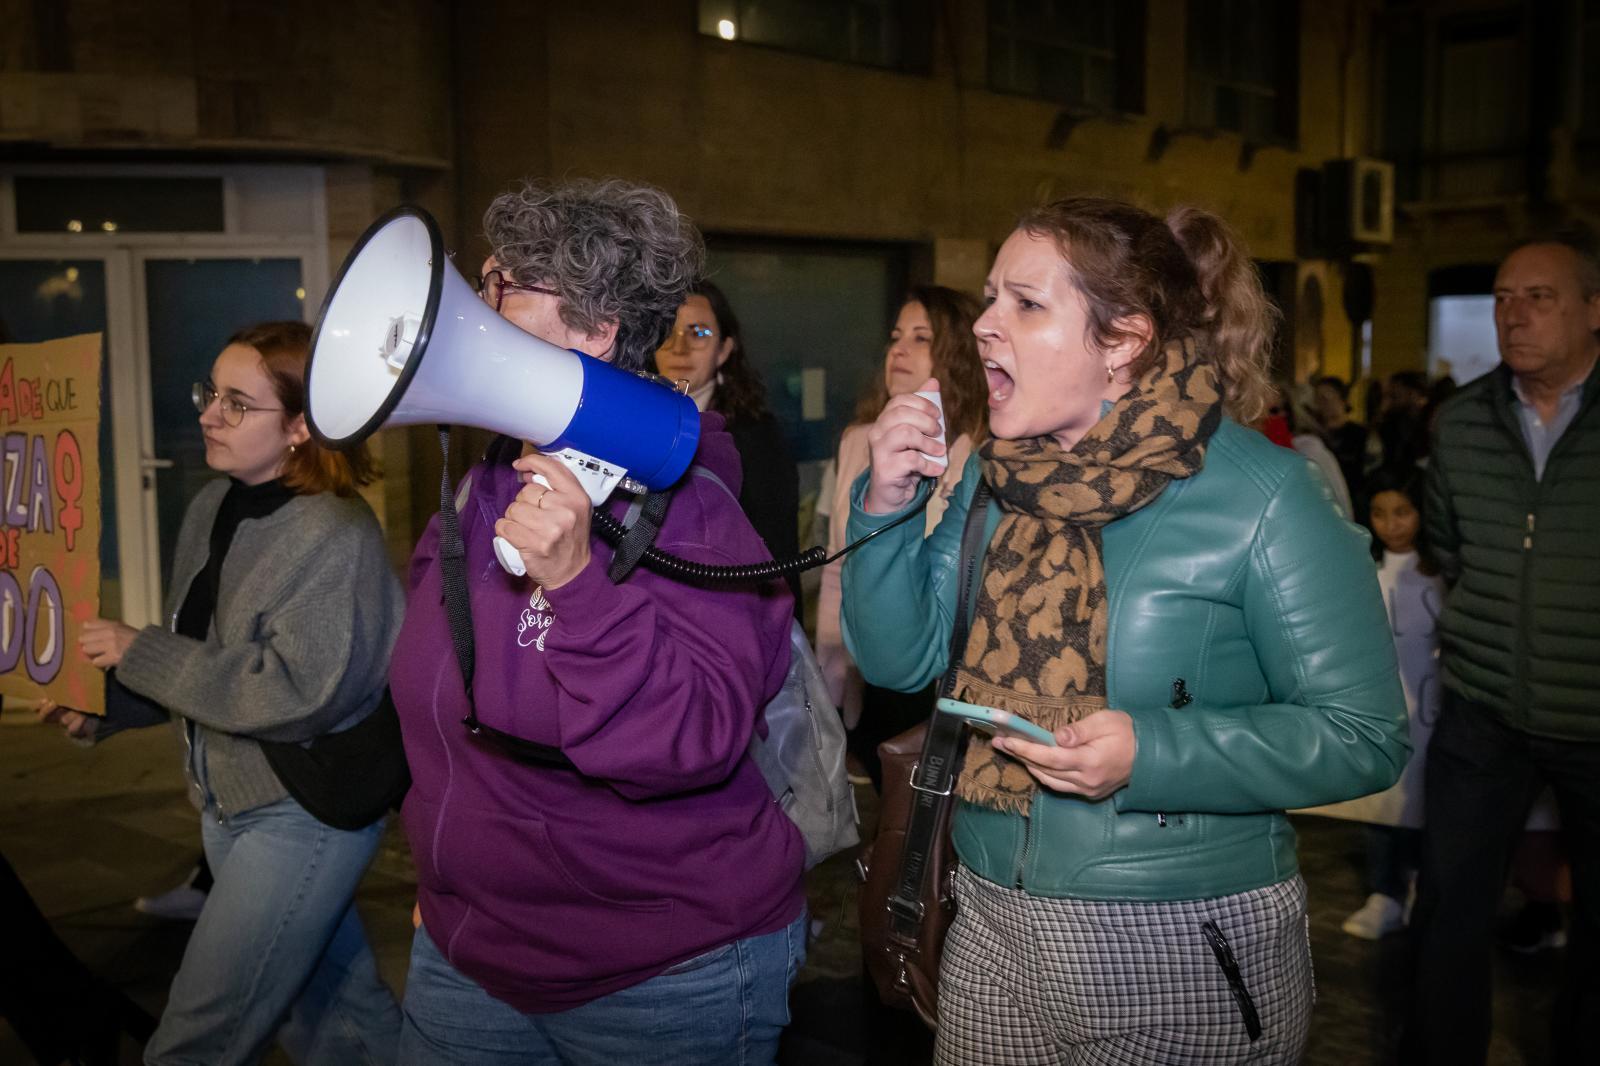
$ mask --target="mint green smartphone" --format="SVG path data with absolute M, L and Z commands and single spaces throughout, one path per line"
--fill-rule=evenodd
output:
M 940 698 L 936 705 L 938 710 L 961 718 L 974 728 L 992 734 L 1015 738 L 1049 746 L 1057 746 L 1053 734 L 1034 723 L 1001 709 L 968 703 L 948 698 Z

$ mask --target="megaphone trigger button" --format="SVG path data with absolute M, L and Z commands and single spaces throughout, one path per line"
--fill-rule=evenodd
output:
M 527 570 L 520 554 L 513 545 L 503 537 L 494 537 L 493 545 L 497 560 L 505 571 L 514 576 L 519 577 L 526 576 Z

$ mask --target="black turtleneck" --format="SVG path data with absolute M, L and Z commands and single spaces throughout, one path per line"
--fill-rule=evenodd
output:
M 178 634 L 200 640 L 206 640 L 217 601 L 223 564 L 239 524 L 242 520 L 263 518 L 271 514 L 294 497 L 295 493 L 278 478 L 252 486 L 233 479 L 220 504 L 209 537 L 209 555 L 204 569 L 193 581 L 178 614 L 175 630 Z

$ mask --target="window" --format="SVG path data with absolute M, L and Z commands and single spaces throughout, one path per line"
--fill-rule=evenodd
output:
M 1040 97 L 1065 105 L 1098 111 L 1143 111 L 1144 3 L 1140 0 L 988 0 L 988 76 L 991 89 Z
M 1425 63 L 1418 59 L 1428 54 L 1428 25 L 1418 10 L 1407 10 L 1380 15 L 1375 29 L 1375 72 L 1372 99 L 1378 102 L 1374 115 L 1377 128 L 1373 134 L 1381 156 L 1396 163 L 1395 192 L 1397 202 L 1417 201 L 1422 194 L 1424 144 L 1424 103 L 1428 95 Z
M 16 229 L 21 233 L 220 232 L 224 231 L 224 203 L 223 180 L 219 177 L 83 177 L 53 175 L 47 176 L 18 176 L 15 180 Z
M 1428 368 L 1430 377 L 1449 376 L 1459 384 L 1465 384 L 1494 369 L 1501 362 L 1494 321 L 1494 297 L 1489 295 L 1452 295 L 1433 298 L 1430 302 Z
M 1296 141 L 1298 121 L 1298 4 L 1279 0 L 1189 0 L 1187 26 L 1188 85 L 1186 118 L 1192 126 L 1238 132 L 1248 141 L 1286 143 Z
M 1522 108 L 1518 105 L 1521 94 L 1508 90 L 1509 76 L 1520 70 L 1518 25 L 1514 17 L 1488 19 L 1473 17 L 1445 22 L 1440 29 L 1438 79 L 1438 150 L 1446 156 L 1491 152 L 1521 145 L 1524 135 Z
M 1583 0 L 1579 30 L 1579 114 L 1581 135 L 1587 140 L 1600 140 L 1600 0 Z
M 1546 85 L 1553 71 L 1530 68 L 1528 56 L 1537 51 L 1540 32 L 1571 35 L 1580 27 L 1552 25 L 1546 31 L 1521 8 L 1479 9 L 1436 18 L 1412 5 L 1388 14 L 1378 22 L 1381 75 L 1374 95 L 1381 100 L 1381 126 L 1376 141 L 1381 152 L 1396 163 L 1396 196 L 1398 201 L 1465 200 L 1514 196 L 1525 190 L 1545 135 L 1530 131 L 1530 118 L 1550 120 L 1559 90 Z M 1546 101 L 1535 109 L 1529 101 Z
M 1445 199 L 1513 195 L 1524 190 L 1527 182 L 1527 82 L 1521 13 L 1514 10 L 1463 15 L 1440 21 L 1434 119 L 1432 197 Z
M 699 0 L 699 32 L 726 40 L 764 45 L 828 59 L 919 73 L 928 70 L 933 17 L 932 0 Z

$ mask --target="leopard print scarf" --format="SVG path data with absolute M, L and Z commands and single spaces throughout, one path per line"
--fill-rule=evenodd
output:
M 955 690 L 963 700 L 1009 710 L 1053 731 L 1106 706 L 1105 656 L 1108 618 L 1102 553 L 1102 526 L 1148 505 L 1174 480 L 1200 471 L 1207 442 L 1221 420 L 1222 402 L 1216 372 L 1186 343 L 1171 345 L 1137 383 L 1068 451 L 1051 437 L 988 441 L 980 451 L 983 472 L 1003 513 L 988 550 L 975 613 Z M 996 751 L 985 734 L 973 732 L 957 788 L 962 799 L 995 809 L 1027 813 L 1037 783 L 1019 762 Z

